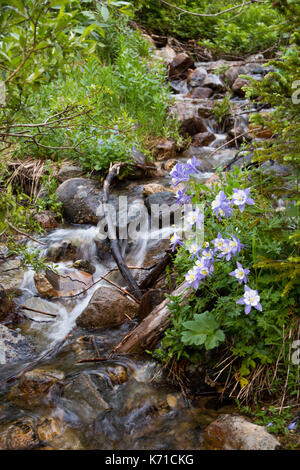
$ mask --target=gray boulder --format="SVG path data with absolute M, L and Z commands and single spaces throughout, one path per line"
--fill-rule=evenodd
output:
M 82 178 L 73 178 L 65 181 L 58 187 L 56 193 L 58 200 L 62 202 L 64 215 L 66 219 L 70 222 L 78 224 L 88 224 L 97 225 L 100 217 L 97 215 L 102 203 L 102 191 L 100 185 L 94 181 Z
M 78 317 L 76 322 L 78 327 L 87 328 L 108 328 L 118 326 L 125 322 L 129 318 L 133 319 L 136 315 L 138 309 L 138 305 L 115 288 L 102 286 L 95 291 L 89 303 L 82 313 Z
M 215 91 L 215 92 L 219 92 L 226 91 L 226 88 L 224 84 L 220 78 L 219 77 L 219 76 L 212 74 L 208 74 L 202 84 L 202 87 L 208 87 Z
M 221 415 L 206 428 L 204 434 L 204 442 L 206 449 L 213 450 L 274 450 L 280 447 L 280 442 L 263 427 L 252 423 L 240 416 L 236 416 L 225 414 Z

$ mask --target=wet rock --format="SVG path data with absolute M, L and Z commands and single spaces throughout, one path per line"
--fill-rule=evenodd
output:
M 274 132 L 272 128 L 268 127 L 264 127 L 260 125 L 256 125 L 252 123 L 250 123 L 249 126 L 249 134 L 257 138 L 268 139 L 272 137 Z
M 227 170 L 229 171 L 233 170 L 234 166 L 236 166 L 239 168 L 246 167 L 251 163 L 253 156 L 253 152 L 249 151 L 242 151 L 240 152 L 239 152 L 236 158 L 228 167 Z
M 198 133 L 204 132 L 208 131 L 205 124 L 201 118 L 195 116 L 190 118 L 184 119 L 181 123 L 180 129 L 182 134 L 187 134 L 191 136 L 192 136 Z
M 213 110 L 215 103 L 214 101 L 208 99 L 204 99 L 200 100 L 193 100 L 194 102 L 196 101 L 197 103 L 197 111 L 199 116 L 205 118 L 211 118 L 213 114 Z
M 217 450 L 274 450 L 280 447 L 280 443 L 275 437 L 268 433 L 264 427 L 253 424 L 242 417 L 225 414 L 220 416 L 207 427 L 204 434 L 204 441 L 206 449 Z
M 169 159 L 171 160 L 167 160 L 164 164 L 164 169 L 169 172 L 171 171 L 174 166 L 178 163 L 178 160 L 174 159 Z
M 45 274 L 43 273 L 35 273 L 34 278 L 35 286 L 39 294 L 43 297 L 50 298 L 57 297 L 58 295 L 58 290 L 56 290 L 47 278 Z
M 73 178 L 65 181 L 58 187 L 56 193 L 58 200 L 62 202 L 64 215 L 67 220 L 73 223 L 82 224 L 88 224 L 97 225 L 100 217 L 97 214 L 102 202 L 102 191 L 98 184 L 91 180 L 80 178 Z
M 169 191 L 164 190 L 164 191 L 157 192 L 148 196 L 145 200 L 145 204 L 149 212 L 151 211 L 151 206 L 154 205 L 161 205 L 165 204 L 168 206 L 172 206 L 175 202 L 176 204 L 176 197 L 174 193 Z
M 153 194 L 159 192 L 166 191 L 166 188 L 160 184 L 155 183 L 151 183 L 146 185 L 145 185 L 143 189 L 143 194 L 146 196 L 150 196 L 148 195 Z
M 69 179 L 81 177 L 84 173 L 82 167 L 73 165 L 65 165 L 58 171 L 57 178 L 60 183 L 61 183 Z
M 113 384 L 119 385 L 127 381 L 128 379 L 127 371 L 125 367 L 121 366 L 115 366 L 117 367 L 107 369 L 107 372 Z
M 233 140 L 234 138 L 234 141 L 230 143 L 230 147 L 231 146 L 241 145 L 244 142 L 249 142 L 253 139 L 252 138 L 249 134 L 245 134 L 245 130 L 242 126 L 238 126 L 228 131 L 227 140 L 228 142 Z
M 248 62 L 250 63 L 243 65 L 245 66 L 240 67 L 239 74 L 248 75 L 262 75 L 266 73 L 266 69 L 261 63 L 253 62 Z
M 199 116 L 204 118 L 211 117 L 213 112 L 214 101 L 206 99 L 193 99 L 184 97 L 184 98 L 180 96 L 170 108 L 170 114 L 176 116 L 179 122 L 183 122 L 184 120 Z
M 189 90 L 186 80 L 169 80 L 169 84 L 171 88 L 172 88 L 174 92 L 182 95 L 187 94 Z
M 35 286 L 38 292 L 42 297 L 49 298 L 68 296 L 72 295 L 90 286 L 93 280 L 91 274 L 84 271 L 75 270 L 77 271 L 66 270 L 62 273 L 58 274 L 53 271 L 47 270 L 46 273 L 35 273 L 34 278 Z
M 138 317 L 139 321 L 141 321 L 149 315 L 155 307 L 165 300 L 165 293 L 166 292 L 161 289 L 150 289 L 143 295 L 139 308 L 138 313 Z
M 110 410 L 111 407 L 105 399 L 112 393 L 112 389 L 100 375 L 90 374 L 86 372 L 83 372 L 72 378 L 65 388 L 63 397 L 64 405 L 72 412 L 73 416 L 78 416 L 80 422 L 89 423 L 99 415 L 102 417 L 104 412 Z
M 156 146 L 155 152 L 155 156 L 158 161 L 170 159 L 175 157 L 176 155 L 176 145 L 174 141 L 170 139 L 162 139 Z
M 212 74 L 209 73 L 204 80 L 202 84 L 202 87 L 206 88 L 207 87 L 215 91 L 216 92 L 221 92 L 226 91 L 226 88 L 219 76 Z
M 37 434 L 41 444 L 43 445 L 42 450 L 47 446 L 47 450 L 53 450 L 51 449 L 62 450 L 77 450 L 82 449 L 82 445 L 79 439 L 74 430 L 70 429 L 66 425 L 56 418 L 52 417 L 47 417 L 45 418 L 41 418 L 37 424 Z
M 17 259 L 10 259 L 0 263 L 0 283 L 3 289 L 8 293 L 12 293 L 18 289 L 24 278 L 24 271 L 21 265 L 21 261 Z
M 37 425 L 37 433 L 40 441 L 47 443 L 51 443 L 54 440 L 62 435 L 62 424 L 56 419 L 52 417 L 48 417 L 50 418 L 44 418 L 40 419 Z
M 149 162 L 147 166 L 152 167 L 152 168 L 146 170 L 143 176 L 145 176 L 151 178 L 155 178 L 163 176 L 167 175 L 166 174 L 166 170 L 165 172 L 163 164 L 165 163 L 156 161 L 157 162 Z
M 134 162 L 140 165 L 145 165 L 146 163 L 146 158 L 145 154 L 138 149 L 134 148 L 132 151 L 132 154 Z
M 11 313 L 14 311 L 14 306 L 12 301 L 0 284 L 0 322 L 5 320 L 9 315 Z
M 201 87 L 195 87 L 197 88 L 193 88 L 186 96 L 191 98 L 202 99 L 206 99 L 210 98 L 213 93 L 213 91 L 211 88 L 205 87 L 207 88 Z
M 95 273 L 96 269 L 88 260 L 76 260 L 72 266 L 72 267 L 81 271 L 87 272 L 87 273 L 91 274 L 91 275 Z
M 176 116 L 181 126 L 181 132 L 190 134 L 188 135 L 193 135 L 200 132 L 206 132 L 207 130 L 206 126 L 202 118 L 205 109 L 207 110 L 207 100 L 193 100 L 186 98 L 182 98 L 178 100 L 171 106 L 170 111 L 171 114 Z M 202 114 L 200 117 L 200 110 L 202 106 Z M 212 113 L 212 107 L 211 110 Z
M 203 83 L 207 76 L 207 72 L 205 68 L 203 67 L 198 67 L 194 70 L 192 70 L 187 79 L 187 83 L 192 87 L 201 87 Z
M 184 74 L 194 63 L 193 59 L 187 54 L 183 52 L 178 54 L 177 54 L 170 64 L 169 75 L 170 78 L 177 78 L 181 77 L 185 78 Z
M 96 236 L 95 240 L 95 243 L 97 251 L 97 255 L 100 261 L 105 262 L 109 262 L 113 259 L 112 256 L 111 251 L 110 244 L 108 239 L 101 239 L 100 236 Z
M 225 74 L 225 78 L 229 86 L 232 87 L 233 84 L 238 77 L 240 68 L 240 66 L 233 66 L 226 70 Z
M 250 63 L 243 65 L 236 65 L 229 68 L 225 73 L 225 79 L 231 88 L 240 75 L 246 75 L 250 76 L 255 79 L 258 80 L 269 71 L 268 68 L 262 66 L 262 64 L 253 62 L 255 63 Z
M 67 240 L 62 240 L 62 241 L 54 243 L 50 245 L 47 251 L 47 260 L 50 261 L 56 262 L 70 260 L 76 260 L 77 256 L 78 245 L 77 247 L 74 243 L 74 242 Z
M 196 156 L 198 160 L 206 159 L 210 157 L 210 155 L 216 150 L 211 147 L 203 146 L 195 146 L 193 141 L 191 145 L 183 152 L 183 157 L 186 158 L 190 159 L 194 156 Z
M 147 245 L 145 249 L 144 257 L 143 262 L 143 267 L 151 267 L 162 261 L 165 257 L 166 253 L 170 247 L 170 241 L 168 235 L 167 238 L 157 239 L 151 239 L 147 241 Z M 153 270 L 140 270 L 136 273 L 135 278 L 139 286 L 148 276 Z M 129 257 L 130 260 L 130 254 Z
M 47 405 L 56 402 L 58 397 L 61 395 L 63 388 L 63 383 L 64 375 L 62 372 L 55 370 L 35 369 L 31 371 L 25 372 L 21 378 L 18 384 L 12 387 L 9 393 L 9 399 L 15 404 L 27 407 Z
M 22 309 L 23 315 L 29 319 L 32 319 L 36 321 L 49 322 L 53 322 L 53 317 L 42 314 L 37 311 L 48 313 L 54 315 L 59 315 L 60 311 L 60 307 L 59 305 L 36 296 L 37 297 L 30 297 L 22 304 L 26 307 L 31 310 Z
M 243 88 L 250 85 L 250 81 L 242 78 L 237 78 L 232 85 L 232 90 L 234 93 L 235 94 L 242 97 L 245 96 L 245 91 Z
M 0 364 L 12 363 L 28 359 L 34 354 L 34 349 L 30 342 L 19 333 L 16 331 L 8 328 L 0 323 Z
M 58 224 L 57 223 L 53 215 L 48 211 L 44 211 L 33 215 L 34 220 L 39 223 L 44 230 L 52 230 L 56 228 Z
M 157 50 L 155 52 L 155 56 L 156 56 L 162 59 L 168 64 L 172 63 L 176 56 L 176 52 L 168 45 L 162 48 L 163 49 Z
M 108 328 L 120 325 L 125 322 L 128 318 L 134 318 L 137 312 L 138 306 L 135 302 L 126 297 L 119 291 L 115 288 L 107 287 L 101 287 L 95 291 L 88 305 L 79 316 L 76 321 L 77 326 L 84 328 Z
M 285 176 L 292 175 L 293 171 L 291 166 L 279 164 L 278 162 L 272 160 L 268 160 L 264 162 L 263 162 L 261 166 L 261 169 L 266 173 L 275 173 L 276 175 Z
M 175 223 L 175 218 L 178 223 L 181 213 L 181 209 L 178 205 L 176 201 L 176 196 L 174 192 L 168 191 L 162 191 L 149 195 L 145 200 L 145 205 L 148 211 L 152 218 L 153 223 L 164 220 L 166 226 Z
M 211 142 L 215 140 L 215 135 L 211 132 L 202 132 L 204 133 L 199 133 L 194 135 L 192 138 L 192 145 L 197 147 L 198 146 L 208 146 Z
M 183 154 L 185 158 L 192 158 L 192 156 L 196 156 L 200 163 L 198 167 L 200 171 L 205 172 L 210 172 L 214 170 L 218 167 L 222 167 L 223 168 L 230 164 L 235 158 L 237 150 L 233 148 L 221 150 L 215 153 L 215 149 L 208 147 L 198 147 L 190 146 Z
M 20 419 L 1 427 L 5 427 L 5 429 L 0 432 L 0 449 L 11 450 L 25 450 L 35 448 L 39 444 L 39 440 L 35 428 L 35 424 L 33 419 L 28 417 Z

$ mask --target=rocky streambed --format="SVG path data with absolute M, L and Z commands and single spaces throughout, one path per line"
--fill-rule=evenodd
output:
M 191 381 L 186 383 L 185 389 L 172 385 L 168 378 L 168 371 L 146 355 L 115 356 L 111 353 L 124 336 L 173 290 L 162 274 L 144 296 L 140 305 L 115 286 L 125 287 L 124 281 L 116 267 L 107 241 L 100 239 L 97 225 L 103 216 L 99 211 L 102 200 L 102 187 L 98 181 L 82 177 L 82 168 L 64 165 L 57 176 L 61 183 L 56 194 L 63 205 L 66 224 L 58 227 L 48 214 L 39 214 L 39 220 L 48 232 L 36 242 L 30 240 L 27 246 L 40 249 L 40 256 L 53 264 L 54 271 L 36 274 L 32 270 L 23 271 L 18 260 L 4 257 L 0 262 L 1 303 L 0 316 L 0 449 L 7 449 L 241 449 L 274 449 L 280 443 L 263 428 L 234 415 L 232 403 L 220 402 L 216 391 L 208 386 L 197 369 L 191 372 Z M 247 81 L 238 75 L 249 75 L 258 80 L 267 73 L 262 55 L 252 57 L 246 62 L 196 62 L 184 52 L 177 53 L 168 45 L 155 51 L 155 55 L 169 64 L 171 86 L 174 91 L 174 101 L 169 112 L 178 115 L 182 133 L 191 136 L 188 148 L 178 149 L 172 139 L 162 139 L 156 144 L 155 155 L 156 159 L 125 182 L 120 183 L 111 193 L 110 202 L 116 209 L 119 235 L 124 227 L 124 209 L 128 220 L 141 222 L 141 217 L 149 218 L 153 204 L 170 206 L 176 202 L 175 192 L 170 190 L 169 172 L 179 159 L 185 160 L 195 156 L 200 162 L 201 182 L 212 178 L 218 166 L 230 171 L 234 164 L 243 165 L 251 160 L 251 152 L 240 149 L 242 142 L 260 141 L 267 136 L 264 129 L 249 127 L 249 114 L 255 110 L 245 98 L 243 87 Z M 121 251 L 138 284 L 142 285 L 154 266 L 166 256 L 172 226 L 162 229 L 158 227 L 158 237 L 152 239 L 145 230 L 140 237 L 121 240 Z M 230 112 L 219 122 L 214 111 L 215 103 L 223 101 L 225 95 L 230 98 Z M 11 322 L 17 310 L 22 313 L 22 321 L 12 329 Z M 120 209 L 119 202 L 126 195 L 127 207 Z M 137 152 L 136 160 L 143 165 L 145 157 Z M 14 294 L 14 307 L 9 299 Z

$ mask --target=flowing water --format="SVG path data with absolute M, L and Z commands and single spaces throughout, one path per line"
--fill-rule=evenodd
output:
M 209 397 L 188 398 L 179 387 L 174 387 L 167 379 L 167 372 L 148 355 L 142 356 L 113 357 L 103 362 L 80 362 L 85 359 L 106 357 L 134 325 L 127 320 L 121 327 L 103 330 L 82 330 L 76 326 L 76 319 L 88 304 L 93 294 L 106 281 L 100 281 L 82 295 L 68 299 L 47 300 L 39 296 L 34 283 L 34 271 L 28 270 L 20 287 L 22 294 L 18 299 L 19 304 L 56 315 L 55 318 L 30 311 L 23 311 L 27 318 L 19 328 L 34 344 L 36 353 L 31 362 L 39 357 L 43 357 L 36 367 L 49 373 L 62 374 L 63 390 L 43 402 L 36 403 L 25 395 L 17 398 L 11 391 L 18 383 L 18 379 L 7 383 L 8 378 L 15 375 L 25 367 L 27 363 L 2 366 L 0 372 L 1 387 L 0 396 L 0 431 L 13 421 L 29 419 L 33 426 L 46 430 L 46 445 L 40 435 L 38 447 L 79 449 L 202 449 L 202 434 L 204 429 L 222 410 L 216 399 Z M 41 257 L 45 256 L 49 248 L 69 241 L 76 249 L 76 259 L 86 259 L 96 268 L 91 281 L 96 281 L 115 266 L 111 259 L 103 261 L 98 258 L 96 242 L 98 228 L 91 226 L 68 226 L 53 231 L 40 239 L 47 245 L 41 251 Z M 154 241 L 144 236 L 139 240 L 122 244 L 122 250 L 129 265 L 142 267 L 149 247 Z M 206 127 L 215 134 L 215 139 L 209 146 L 210 150 L 223 145 L 227 138 L 213 119 L 206 119 Z M 72 266 L 73 261 L 64 260 L 54 263 L 58 273 L 77 272 Z M 177 93 L 188 93 L 186 81 L 171 83 Z M 166 186 L 170 178 L 165 177 L 146 182 L 158 182 Z M 200 178 L 204 181 L 212 175 L 214 171 L 204 171 Z M 248 120 L 247 113 L 240 122 L 245 129 Z M 122 280 L 117 273 L 114 280 L 122 284 Z M 240 100 L 240 106 L 245 106 L 245 100 Z M 30 246 L 36 246 L 32 241 Z

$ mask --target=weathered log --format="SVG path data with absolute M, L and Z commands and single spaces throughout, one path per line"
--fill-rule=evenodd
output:
M 143 351 L 158 340 L 162 332 L 168 327 L 170 320 L 171 312 L 168 308 L 169 299 L 166 299 L 153 310 L 141 323 L 128 334 L 123 339 L 114 349 L 113 353 L 123 354 Z M 190 290 L 186 282 L 183 282 L 172 294 L 173 297 L 182 294 L 182 305 L 186 302 L 190 294 Z
M 161 261 L 160 261 L 155 265 L 154 265 L 153 269 L 149 270 L 149 272 L 145 278 L 139 285 L 140 289 L 142 290 L 150 288 L 157 280 L 168 264 L 170 264 L 172 260 L 169 252 L 166 252 Z
M 112 182 L 115 177 L 119 174 L 121 167 L 127 165 L 126 163 L 116 163 L 111 167 L 105 180 L 103 186 L 103 206 L 104 214 L 107 225 L 108 232 L 108 236 L 111 248 L 112 254 L 123 277 L 132 293 L 141 301 L 142 294 L 136 282 L 126 264 L 121 254 L 120 246 L 116 234 L 116 228 L 113 223 L 109 209 L 108 205 L 110 188 Z

